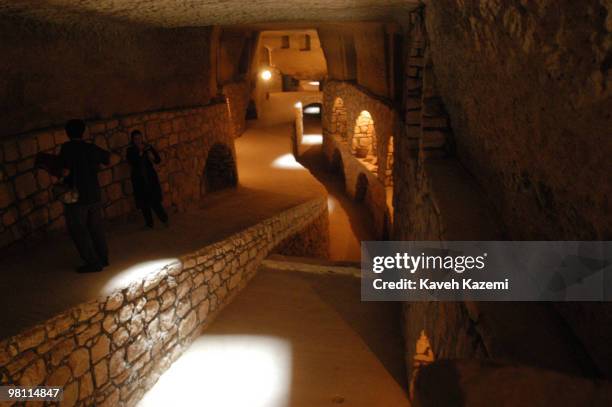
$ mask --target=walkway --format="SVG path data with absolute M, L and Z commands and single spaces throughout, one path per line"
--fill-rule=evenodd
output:
M 360 303 L 360 281 L 352 277 L 308 274 L 262 269 L 252 281 L 178 360 L 162 376 L 155 386 L 146 394 L 138 407 L 195 406 L 226 407 L 315 407 L 339 405 L 357 407 L 408 406 L 400 326 L 400 308 L 397 303 Z
M 364 303 L 360 301 L 360 281 L 355 277 L 324 274 L 311 274 L 262 268 L 252 281 L 160 379 L 140 403 L 139 407 L 158 407 L 170 405 L 198 405 L 216 407 L 303 407 L 341 405 L 358 407 L 387 406 L 408 406 L 402 338 L 400 329 L 401 307 L 396 303 Z M 305 145 L 300 160 L 325 187 L 329 195 L 331 249 L 332 259 L 358 261 L 360 257 L 360 241 L 370 237 L 368 212 L 346 196 L 341 182 L 325 171 L 320 144 Z M 265 138 L 277 129 L 251 129 L 237 142 L 241 152 L 247 146 L 258 150 L 261 146 L 249 142 L 250 137 Z M 301 175 L 304 169 L 287 156 L 277 162 Z M 305 133 L 314 135 L 321 131 L 312 122 Z M 245 156 L 256 160 L 263 151 L 254 150 Z M 303 188 L 295 179 L 286 186 L 288 191 L 296 187 Z M 267 182 L 247 175 L 247 183 Z
M 252 281 L 165 374 L 143 400 L 140 406 L 207 405 L 214 407 L 261 407 L 345 405 L 350 406 L 407 406 L 403 352 L 399 322 L 401 309 L 397 303 L 361 303 L 359 279 L 346 276 L 308 274 L 275 270 L 261 270 Z M 323 171 L 319 146 L 310 146 L 302 158 L 312 173 L 296 161 L 291 153 L 290 126 L 282 125 L 269 128 L 252 128 L 236 141 L 240 180 L 239 188 L 209 195 L 203 200 L 201 211 L 173 216 L 171 229 L 140 230 L 140 223 L 114 225 L 109 233 L 113 265 L 103 273 L 80 276 L 72 271 L 75 259 L 74 250 L 65 236 L 36 249 L 35 253 L 16 253 L 4 259 L 0 267 L 4 296 L 0 298 L 0 307 L 8 311 L 0 321 L 1 336 L 12 335 L 71 306 L 108 293 L 142 274 L 146 269 L 243 229 L 280 211 L 329 192 L 333 258 L 344 260 L 359 260 L 359 239 L 368 237 L 367 218 L 344 194 L 339 185 Z M 319 183 L 312 174 L 327 185 Z
M 201 210 L 172 216 L 170 229 L 142 230 L 140 220 L 125 224 L 113 224 L 109 229 L 109 242 L 112 265 L 101 273 L 80 275 L 73 271 L 80 260 L 67 236 L 61 235 L 26 251 L 16 249 L 11 253 L 3 253 L 0 268 L 0 309 L 5 310 L 0 321 L 0 339 L 11 336 L 78 304 L 109 294 L 117 288 L 126 286 L 134 279 L 144 275 L 148 269 L 155 270 L 182 254 L 188 253 L 246 228 L 289 208 L 326 193 L 324 188 L 291 156 L 290 127 L 284 124 L 267 130 L 253 129 L 236 141 L 240 187 L 208 195 L 202 200 Z
M 311 145 L 306 144 L 301 147 L 298 161 L 308 169 L 311 173 L 326 189 L 328 196 L 328 206 L 330 222 L 330 260 L 359 262 L 361 258 L 361 241 L 375 240 L 374 233 L 372 229 L 372 218 L 364 204 L 357 203 L 346 194 L 344 182 L 337 175 L 330 172 L 320 144 L 315 143 Z M 315 140 L 322 132 L 320 120 L 310 118 L 306 115 L 304 119 L 304 128 L 305 140 Z

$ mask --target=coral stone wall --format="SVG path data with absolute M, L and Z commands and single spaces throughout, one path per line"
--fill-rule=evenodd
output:
M 323 102 L 323 150 L 328 162 L 332 163 L 335 155 L 341 157 L 347 193 L 353 197 L 358 197 L 358 184 L 367 184 L 367 190 L 363 198 L 374 219 L 374 225 L 377 236 L 381 237 L 389 230 L 391 217 L 387 197 L 387 190 L 385 186 L 385 177 L 391 174 L 387 171 L 389 142 L 397 128 L 397 116 L 390 104 L 350 82 L 331 81 L 325 84 Z M 355 137 L 359 137 L 362 127 L 366 134 L 369 130 L 376 135 L 374 139 L 376 144 L 371 146 L 370 152 L 377 154 L 369 159 L 357 159 L 354 154 L 353 141 Z M 373 122 L 373 126 L 363 125 L 360 115 L 363 111 L 368 111 Z
M 537 240 L 560 239 L 593 239 L 606 240 L 612 238 L 611 183 L 612 157 L 612 82 L 611 59 L 612 5 L 609 1 L 593 0 L 486 1 L 466 0 L 427 1 L 426 23 L 438 86 L 451 117 L 460 158 L 485 188 L 500 214 L 511 237 L 515 239 Z
M 142 397 L 145 391 L 152 387 L 163 372 L 169 367 L 233 297 L 254 276 L 261 261 L 282 242 L 302 233 L 310 236 L 314 230 L 327 235 L 326 223 L 321 224 L 321 219 L 327 219 L 327 199 L 320 198 L 297 206 L 214 244 L 183 256 L 177 261 L 109 296 L 80 305 L 54 318 L 19 335 L 0 342 L 0 384 L 63 386 L 65 392 L 61 407 L 95 405 L 99 407 L 134 406 Z
M 108 220 L 134 211 L 129 167 L 125 159 L 125 152 L 132 130 L 138 129 L 142 131 L 147 141 L 157 148 L 161 155 L 162 163 L 157 167 L 164 194 L 164 205 L 180 210 L 196 205 L 203 191 L 204 170 L 209 149 L 216 144 L 226 145 L 234 153 L 233 137 L 229 127 L 227 104 L 221 103 L 207 106 L 181 110 L 138 114 L 115 119 L 88 123 L 90 141 L 112 152 L 112 162 L 99 173 L 99 180 L 103 190 L 104 214 Z M 57 128 L 25 134 L 0 142 L 0 154 L 2 164 L 0 168 L 0 248 L 23 238 L 33 238 L 64 227 L 62 203 L 52 198 L 51 189 L 53 182 L 45 171 L 34 169 L 34 159 L 37 152 L 58 153 L 61 144 L 67 140 L 64 130 Z

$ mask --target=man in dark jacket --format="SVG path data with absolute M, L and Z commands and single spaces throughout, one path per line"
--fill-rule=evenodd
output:
M 131 134 L 131 143 L 127 150 L 126 156 L 131 168 L 131 177 L 134 197 L 136 205 L 142 212 L 145 222 L 147 228 L 153 228 L 154 222 L 152 212 L 153 211 L 166 227 L 168 224 L 168 216 L 162 204 L 162 191 L 158 175 L 153 165 L 161 163 L 161 157 L 152 145 L 145 143 L 142 133 L 138 130 L 134 130 Z
M 67 122 L 65 130 L 70 140 L 62 145 L 59 158 L 64 169 L 64 183 L 78 191 L 78 202 L 70 204 L 65 204 L 65 217 L 68 230 L 80 255 L 85 263 L 76 270 L 81 273 L 98 272 L 108 265 L 108 249 L 103 224 L 102 214 L 101 191 L 98 179 L 98 173 L 100 165 L 108 165 L 110 161 L 110 153 L 92 143 L 84 142 L 83 137 L 87 127 L 83 121 L 74 119 Z

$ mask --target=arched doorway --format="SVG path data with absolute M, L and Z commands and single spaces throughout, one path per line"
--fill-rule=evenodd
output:
M 356 182 L 355 193 L 355 201 L 359 203 L 365 202 L 367 196 L 369 183 L 366 174 L 360 173 L 358 177 Z
M 375 164 L 377 161 L 377 149 L 376 134 L 373 119 L 368 111 L 365 110 L 361 112 L 356 121 L 351 145 L 353 154 L 358 158 L 360 158 Z
M 347 130 L 347 113 L 346 108 L 342 99 L 337 97 L 332 108 L 331 127 L 331 132 L 342 140 L 344 141 L 347 140 L 348 135 Z
M 212 146 L 209 151 L 205 166 L 203 179 L 205 192 L 212 192 L 237 186 L 238 179 L 236 166 L 232 151 L 228 146 L 219 143 Z

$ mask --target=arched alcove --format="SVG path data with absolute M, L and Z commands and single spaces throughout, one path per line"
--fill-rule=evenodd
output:
M 223 144 L 219 143 L 212 146 L 208 154 L 204 171 L 203 179 L 205 192 L 212 192 L 227 188 L 235 187 L 238 181 L 236 164 L 231 149 Z
M 360 203 L 365 202 L 367 196 L 369 184 L 368 180 L 366 175 L 361 172 L 357 178 L 355 190 L 355 201 Z
M 360 114 L 356 120 L 354 130 L 354 132 L 351 145 L 353 154 L 358 158 L 366 159 L 368 162 L 376 163 L 377 159 L 376 133 L 373 120 L 370 113 L 364 109 Z
M 338 97 L 335 99 L 334 104 L 332 109 L 331 126 L 331 130 L 332 134 L 339 136 L 341 140 L 347 140 L 348 135 L 347 134 L 348 127 L 347 126 L 347 112 L 346 108 L 342 99 Z

